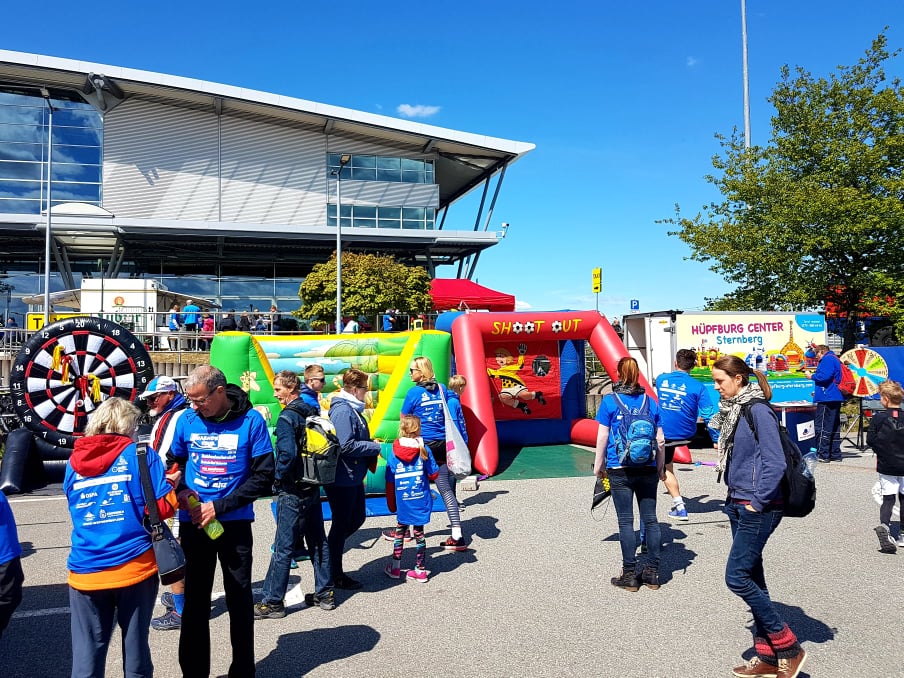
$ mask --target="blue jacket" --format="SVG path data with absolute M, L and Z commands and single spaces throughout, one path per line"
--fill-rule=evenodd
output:
M 678 370 L 660 375 L 656 380 L 656 388 L 659 404 L 662 425 L 666 440 L 679 440 L 693 438 L 696 433 L 698 414 L 706 424 L 719 411 L 712 403 L 705 386 L 685 371 Z M 710 428 L 710 435 L 714 441 L 718 439 L 718 433 Z
M 341 449 L 334 485 L 346 487 L 360 485 L 366 476 L 369 465 L 373 458 L 380 455 L 381 445 L 371 440 L 367 423 L 362 414 L 363 404 L 344 390 L 336 393 L 331 399 L 329 418 L 335 428 Z
M 771 502 L 781 498 L 780 484 L 783 477 L 786 464 L 776 417 L 770 406 L 763 403 L 756 403 L 750 408 L 757 434 L 756 439 L 744 415 L 740 417 L 734 437 L 734 443 L 727 471 L 726 480 L 731 498 L 750 501 L 753 508 L 760 512 Z
M 386 472 L 386 480 L 393 483 L 396 501 L 398 523 L 405 525 L 425 525 L 430 522 L 433 500 L 429 481 L 435 479 L 440 471 L 429 448 L 426 448 L 428 459 L 421 459 L 419 448 L 403 445 L 401 439 L 393 442 L 393 450 L 387 458 Z M 410 438 L 403 442 L 411 442 Z
M 14 517 L 5 494 L 0 490 L 0 565 L 4 564 L 16 557 L 21 556 L 22 551 L 20 543 L 18 538 L 16 525 Z
M 305 384 L 301 384 L 299 397 L 308 405 L 317 411 L 313 414 L 320 415 L 320 409 L 321 410 L 318 393 Z
M 842 378 L 841 362 L 835 354 L 830 351 L 821 358 L 815 371 L 812 376 L 814 384 L 814 393 L 813 397 L 814 403 L 844 401 L 844 397 L 838 388 Z
M 596 419 L 600 424 L 609 428 L 606 456 L 606 469 L 621 468 L 616 449 L 616 431 L 622 416 L 614 397 L 614 393 L 605 397 L 601 403 Z M 657 431 L 661 426 L 660 411 L 656 401 L 642 393 L 636 395 L 620 394 L 618 395 L 627 408 L 640 408 L 645 396 L 649 404 L 649 410 Z M 655 455 L 648 466 L 656 468 L 656 459 Z

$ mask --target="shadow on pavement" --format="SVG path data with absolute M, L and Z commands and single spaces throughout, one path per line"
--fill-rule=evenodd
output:
M 362 625 L 347 625 L 332 628 L 285 634 L 279 637 L 276 648 L 266 657 L 257 662 L 257 677 L 261 678 L 305 675 L 322 665 L 372 650 L 380 639 L 380 634 L 370 626 Z

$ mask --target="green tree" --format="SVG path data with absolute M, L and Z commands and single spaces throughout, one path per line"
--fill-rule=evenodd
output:
M 373 317 L 388 308 L 397 308 L 413 313 L 426 312 L 432 310 L 432 300 L 429 293 L 431 278 L 424 268 L 405 265 L 388 256 L 350 252 L 342 252 L 342 311 L 344 316 L 356 318 L 361 315 Z M 336 260 L 335 253 L 326 263 L 316 265 L 300 286 L 299 291 L 303 306 L 293 314 L 303 318 L 312 318 L 328 323 L 335 319 L 336 307 Z
M 882 32 L 855 66 L 841 66 L 827 78 L 817 78 L 801 68 L 782 67 L 781 78 L 769 100 L 775 108 L 769 144 L 747 148 L 736 129 L 730 138 L 718 135 L 723 153 L 712 158 L 716 173 L 705 178 L 721 192 L 723 201 L 707 205 L 693 218 L 684 218 L 676 204 L 676 216 L 663 222 L 680 227 L 671 233 L 690 246 L 693 260 L 705 262 L 737 288 L 720 298 L 706 300 L 712 310 L 802 310 L 820 308 L 830 300 L 849 318 L 844 335 L 844 350 L 854 345 L 854 323 L 871 299 L 891 295 L 904 300 L 901 275 L 904 270 L 904 178 L 904 92 L 898 79 L 887 82 L 883 64 L 900 53 L 888 54 L 886 37 Z

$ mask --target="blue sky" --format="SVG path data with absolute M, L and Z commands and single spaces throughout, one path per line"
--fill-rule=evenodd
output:
M 17 4 L 14 18 L 0 26 L 2 48 L 129 67 L 241 86 L 397 117 L 408 117 L 442 127 L 533 143 L 537 148 L 509 169 L 489 229 L 511 224 L 504 242 L 482 255 L 475 274 L 480 283 L 516 295 L 520 307 L 538 310 L 596 308 L 591 288 L 591 269 L 602 266 L 604 284 L 598 307 L 610 317 L 628 312 L 630 299 L 638 299 L 641 311 L 701 308 L 705 299 L 728 291 L 724 283 L 701 264 L 684 260 L 690 250 L 655 220 L 672 216 L 677 202 L 688 216 L 719 196 L 703 179 L 719 146 L 713 135 L 743 128 L 740 0 L 540 3 L 535 0 L 449 3 L 344 1 L 339 3 L 247 2 L 192 3 L 66 2 L 50 0 Z M 857 61 L 886 24 L 891 49 L 904 47 L 904 2 L 871 0 L 747 0 L 752 133 L 754 144 L 768 141 L 771 108 L 766 100 L 786 63 L 822 76 Z M 479 192 L 450 209 L 445 228 L 469 230 L 474 226 Z M 904 56 L 889 65 L 890 75 L 904 75 Z M 452 278 L 457 271 L 441 267 L 439 275 Z

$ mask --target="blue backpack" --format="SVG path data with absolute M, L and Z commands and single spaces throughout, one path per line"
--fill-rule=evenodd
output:
M 645 466 L 650 464 L 655 457 L 657 447 L 655 441 L 656 431 L 647 396 L 643 395 L 643 400 L 639 408 L 630 408 L 621 400 L 617 394 L 613 394 L 618 408 L 621 414 L 621 419 L 615 434 L 615 441 L 616 451 L 620 464 L 624 466 Z

